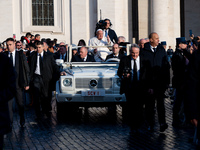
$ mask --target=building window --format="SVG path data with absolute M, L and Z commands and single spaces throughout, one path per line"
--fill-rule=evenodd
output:
M 32 25 L 35 26 L 54 26 L 54 5 L 53 0 L 32 0 Z

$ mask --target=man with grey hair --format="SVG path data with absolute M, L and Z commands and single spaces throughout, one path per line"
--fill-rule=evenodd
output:
M 119 36 L 118 39 L 118 44 L 122 42 L 125 42 L 126 40 L 124 36 Z
M 140 58 L 140 48 L 137 44 L 133 44 L 130 49 L 130 55 L 123 57 L 120 62 L 117 74 L 121 78 L 121 82 L 120 93 L 121 94 L 125 93 L 126 99 L 126 103 L 123 107 L 123 114 L 125 118 L 127 114 L 128 120 L 128 122 L 132 131 L 134 132 L 138 132 L 138 130 L 142 124 L 143 117 L 142 116 L 143 103 L 143 99 L 142 95 L 148 90 L 145 90 L 145 81 L 146 83 L 145 70 L 146 66 L 145 65 L 141 56 Z
M 88 46 L 112 46 L 113 44 L 108 35 L 107 37 L 103 36 L 103 31 L 102 29 L 98 29 L 96 32 L 96 34 L 97 36 L 90 39 L 88 43 Z M 106 48 L 102 47 L 98 47 L 100 48 L 94 48 L 96 49 L 90 48 L 89 51 L 94 54 L 94 57 L 97 62 L 101 62 L 105 61 L 107 55 L 111 54 L 110 50 L 109 49 L 105 47 Z

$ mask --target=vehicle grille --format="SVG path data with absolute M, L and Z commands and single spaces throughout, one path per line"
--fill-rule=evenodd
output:
M 111 90 L 105 90 L 105 94 L 113 94 L 113 91 Z M 76 94 L 81 94 L 82 91 L 77 91 Z
M 93 78 L 76 78 L 75 80 L 76 88 L 91 88 L 90 83 L 91 79 L 95 79 Z M 94 88 L 112 88 L 112 78 L 96 78 L 96 79 L 98 82 L 97 86 Z

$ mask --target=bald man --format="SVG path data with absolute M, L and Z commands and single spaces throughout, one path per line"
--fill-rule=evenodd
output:
M 140 39 L 139 41 L 139 45 L 140 49 L 144 48 L 144 43 L 145 45 L 146 41 L 145 39 Z
M 93 56 L 89 55 L 88 56 L 88 51 L 86 47 L 81 47 L 80 52 L 79 50 L 79 55 L 77 55 L 73 56 L 71 62 L 95 62 L 95 60 Z
M 144 44 L 144 48 L 141 51 L 141 57 L 143 57 L 144 61 L 148 62 L 149 66 L 147 74 L 148 78 L 149 78 L 147 83 L 148 91 L 148 92 L 145 105 L 145 109 L 147 121 L 149 124 L 149 130 L 153 131 L 154 127 L 154 113 L 155 101 L 157 102 L 157 106 L 158 118 L 160 126 L 160 132 L 164 132 L 168 127 L 165 117 L 164 95 L 164 93 L 169 84 L 170 79 L 169 68 L 169 64 L 167 60 L 167 55 L 165 50 L 161 44 L 159 42 L 159 35 L 154 32 L 149 35 L 149 38 L 150 42 Z

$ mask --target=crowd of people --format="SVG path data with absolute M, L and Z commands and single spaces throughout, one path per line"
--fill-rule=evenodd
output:
M 141 125 L 145 122 L 147 125 L 149 131 L 154 131 L 155 115 L 155 108 L 157 108 L 158 120 L 160 127 L 160 132 L 164 132 L 168 127 L 165 117 L 165 107 L 164 103 L 166 90 L 170 87 L 173 89 L 174 95 L 172 115 L 172 126 L 175 128 L 192 125 L 196 128 L 195 133 L 194 141 L 199 147 L 200 131 L 200 125 L 198 124 L 199 116 L 199 96 L 198 92 L 199 88 L 199 57 L 200 43 L 199 37 L 194 38 L 193 34 L 187 42 L 185 37 L 180 37 L 176 38 L 176 48 L 174 52 L 170 45 L 168 50 L 166 50 L 166 41 L 159 42 L 159 35 L 154 32 L 150 34 L 148 39 L 142 39 L 139 41 L 139 45 L 133 44 L 130 49 L 130 55 L 121 58 L 118 71 L 118 76 L 122 79 L 121 86 L 121 93 L 125 93 L 127 102 L 126 108 L 127 110 L 129 124 L 133 132 L 136 133 L 140 132 Z M 170 67 L 172 71 L 172 75 L 170 75 Z M 172 84 L 170 84 L 170 80 L 172 77 Z
M 65 62 L 67 61 L 76 62 L 104 62 L 111 58 L 116 58 L 120 59 L 119 67 L 117 73 L 121 80 L 120 94 L 125 93 L 127 101 L 123 107 L 125 114 L 128 119 L 131 130 L 136 133 L 140 132 L 140 128 L 145 121 L 147 123 L 149 131 L 154 131 L 155 117 L 155 108 L 157 108 L 158 118 L 160 126 L 160 132 L 164 132 L 168 127 L 165 117 L 165 91 L 169 88 L 170 82 L 170 66 L 173 72 L 172 83 L 175 94 L 173 110 L 173 127 L 181 127 L 183 123 L 179 115 L 183 107 L 185 119 L 184 123 L 193 124 L 197 129 L 197 139 L 200 138 L 200 131 L 198 122 L 199 118 L 199 97 L 198 93 L 200 77 L 200 61 L 199 57 L 200 53 L 200 37 L 195 37 L 192 34 L 188 42 L 184 37 L 176 38 L 176 49 L 174 52 L 171 46 L 166 50 L 167 41 L 163 41 L 160 43 L 158 34 L 154 32 L 150 34 L 148 38 L 140 39 L 137 44 L 132 44 L 130 51 L 130 55 L 127 54 L 128 49 L 119 46 L 125 46 L 130 43 L 126 41 L 125 37 L 121 36 L 117 37 L 115 31 L 110 28 L 112 24 L 109 19 L 105 19 L 102 27 L 95 29 L 95 36 L 88 41 L 88 49 L 86 43 L 82 38 L 77 45 L 82 47 L 72 49 L 72 59 L 69 61 L 68 44 L 61 42 L 57 45 L 57 39 L 48 39 L 41 38 L 39 34 L 33 35 L 29 32 L 19 40 L 8 38 L 1 44 L 0 51 L 0 75 L 2 82 L 0 90 L 0 120 L 2 120 L 0 124 L 0 150 L 3 146 L 3 135 L 12 129 L 13 117 L 13 113 L 12 108 L 14 97 L 18 107 L 21 127 L 25 126 L 23 91 L 29 91 L 35 110 L 36 118 L 40 119 L 43 114 L 48 118 L 51 114 L 51 109 L 52 91 L 55 91 L 55 84 L 61 75 L 65 75 L 65 72 L 61 72 L 54 60 L 61 59 Z M 101 46 L 96 48 L 92 46 Z

